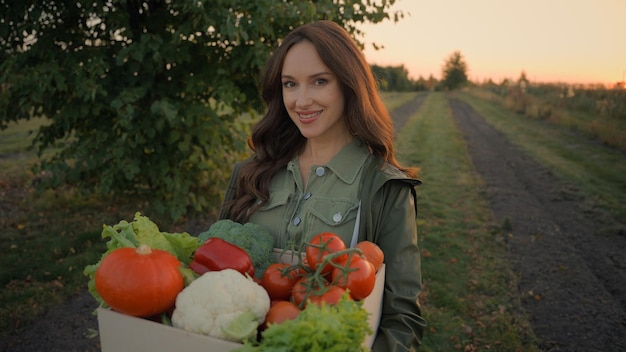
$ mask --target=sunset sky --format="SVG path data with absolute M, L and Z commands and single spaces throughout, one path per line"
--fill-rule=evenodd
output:
M 489 78 L 499 83 L 505 78 L 518 79 L 522 71 L 526 72 L 527 78 L 533 82 L 599 83 L 612 84 L 623 80 L 626 73 L 626 0 L 528 0 L 522 1 L 500 0 L 398 0 L 391 10 L 402 10 L 406 16 L 397 23 L 386 21 L 380 24 L 359 26 L 367 34 L 363 40 L 366 44 L 365 54 L 369 63 L 384 66 L 404 65 L 412 79 L 433 76 L 440 80 L 442 66 L 451 53 L 460 50 L 468 66 L 468 75 L 471 80 L 481 82 Z M 372 42 L 384 45 L 384 49 L 376 51 L 370 47 Z

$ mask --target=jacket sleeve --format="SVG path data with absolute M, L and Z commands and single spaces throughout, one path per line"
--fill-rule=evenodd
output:
M 416 209 L 416 198 L 414 188 L 405 182 L 396 180 L 387 182 L 373 197 L 370 212 L 370 224 L 372 232 L 365 235 L 381 247 L 385 256 L 386 274 L 380 324 L 372 351 L 415 351 L 420 345 L 426 323 L 422 317 L 418 296 L 422 289 L 420 253 L 417 242 Z

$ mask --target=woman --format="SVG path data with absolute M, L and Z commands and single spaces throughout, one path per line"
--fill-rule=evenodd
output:
M 286 36 L 267 63 L 262 80 L 262 93 L 268 111 L 255 127 L 249 142 L 254 154 L 249 160 L 236 166 L 226 196 L 220 218 L 227 218 L 243 223 L 250 221 L 265 226 L 276 238 L 275 246 L 282 248 L 298 246 L 320 232 L 332 232 L 340 236 L 348 246 L 364 240 L 375 242 L 385 253 L 386 278 L 380 327 L 373 347 L 374 351 L 401 351 L 414 350 L 419 346 L 425 322 L 421 317 L 418 295 L 421 290 L 421 274 L 416 225 L 416 202 L 417 169 L 401 166 L 394 155 L 392 121 L 380 98 L 372 73 L 360 49 L 344 29 L 331 21 L 320 21 L 300 26 Z

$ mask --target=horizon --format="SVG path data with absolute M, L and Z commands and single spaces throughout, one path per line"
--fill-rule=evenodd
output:
M 382 66 L 403 66 L 408 70 L 410 79 L 416 80 L 420 77 L 441 79 L 441 70 L 445 62 L 453 52 L 460 51 L 468 67 L 468 77 L 470 81 L 482 83 L 490 79 L 497 84 L 505 79 L 516 80 L 525 72 L 527 79 L 534 83 L 558 83 L 613 86 L 624 81 L 626 74 L 626 45 L 623 37 L 626 32 L 626 1 L 616 0 L 587 1 L 583 0 L 552 0 L 548 2 L 529 0 L 525 2 L 504 2 L 496 0 L 484 0 L 469 2 L 461 0 L 446 0 L 434 2 L 399 0 L 387 11 L 391 15 L 396 11 L 404 11 L 404 18 L 395 23 L 391 19 L 378 24 L 364 24 L 357 26 L 366 34 L 359 39 L 365 44 L 364 54 L 370 64 Z M 377 51 L 373 49 L 372 43 L 385 47 Z

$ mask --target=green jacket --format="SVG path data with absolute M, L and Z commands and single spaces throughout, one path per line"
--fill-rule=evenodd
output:
M 421 290 L 421 267 L 417 236 L 416 218 L 417 212 L 417 199 L 415 187 L 420 184 L 419 180 L 408 177 L 398 169 L 388 164 L 381 168 L 381 161 L 371 155 L 366 162 L 360 185 L 361 210 L 358 241 L 368 240 L 377 244 L 385 254 L 386 276 L 380 324 L 372 351 L 414 351 L 420 344 L 426 322 L 421 316 L 421 309 L 417 298 Z M 235 167 L 224 200 L 229 201 L 234 197 L 237 176 L 242 163 L 238 163 Z M 229 218 L 228 214 L 222 210 L 220 219 Z

